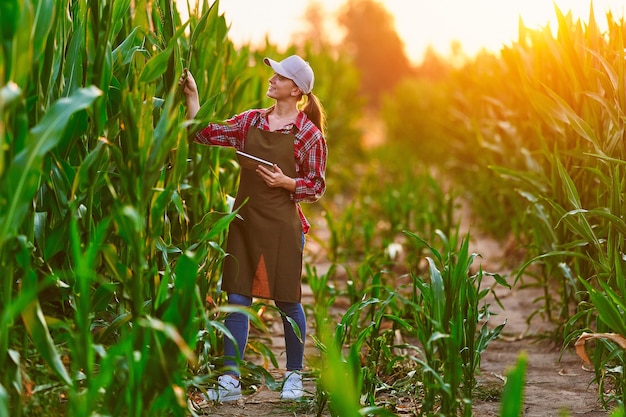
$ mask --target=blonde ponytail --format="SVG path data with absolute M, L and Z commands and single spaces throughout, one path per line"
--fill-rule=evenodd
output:
M 316 96 L 311 92 L 306 95 L 307 99 L 302 110 L 307 116 L 318 128 L 322 133 L 325 137 L 326 121 L 326 115 L 323 107 L 320 101 L 317 96 Z

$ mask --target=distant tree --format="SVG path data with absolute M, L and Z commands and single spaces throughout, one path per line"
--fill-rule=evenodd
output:
M 330 40 L 327 35 L 328 13 L 321 2 L 317 0 L 309 0 L 303 16 L 303 24 L 302 29 L 294 34 L 294 43 L 300 45 L 309 44 L 313 51 L 318 52 L 329 44 Z
M 395 28 L 393 18 L 383 5 L 373 0 L 349 0 L 339 14 L 339 22 L 346 30 L 344 45 L 354 55 L 355 63 L 362 76 L 362 91 L 372 104 L 377 106 L 383 93 L 391 91 L 403 78 L 412 75 L 412 68 L 404 49 L 404 45 Z
M 450 73 L 452 69 L 449 63 L 436 52 L 432 46 L 428 46 L 423 55 L 422 63 L 415 69 L 415 75 L 419 78 L 433 81 L 445 79 Z

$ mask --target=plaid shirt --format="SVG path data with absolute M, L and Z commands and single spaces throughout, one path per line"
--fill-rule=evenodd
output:
M 294 144 L 294 155 L 296 163 L 296 187 L 295 192 L 291 193 L 291 200 L 296 204 L 301 221 L 304 233 L 308 232 L 310 225 L 303 213 L 299 202 L 315 202 L 323 195 L 326 186 L 325 179 L 325 173 L 327 154 L 327 148 L 325 140 L 321 132 L 308 118 L 304 112 L 300 111 L 294 123 L 284 126 L 279 132 L 286 134 L 294 133 L 295 137 Z M 268 114 L 274 107 L 266 109 L 253 109 L 234 116 L 223 124 L 212 123 L 197 133 L 194 138 L 196 142 L 207 145 L 231 146 L 238 150 L 243 150 L 248 131 L 251 125 L 269 132 Z

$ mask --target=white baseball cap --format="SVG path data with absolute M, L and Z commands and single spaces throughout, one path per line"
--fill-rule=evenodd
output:
M 312 90 L 314 83 L 314 74 L 312 69 L 309 64 L 300 57 L 296 55 L 292 55 L 279 62 L 268 58 L 264 58 L 263 62 L 274 70 L 274 72 L 289 79 L 293 80 L 297 87 L 301 89 L 304 94 L 309 94 Z

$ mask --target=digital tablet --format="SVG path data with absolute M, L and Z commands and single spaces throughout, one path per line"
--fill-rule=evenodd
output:
M 269 169 L 273 170 L 274 164 L 271 162 L 247 153 L 240 151 L 236 151 L 237 156 L 239 162 L 242 167 L 255 170 L 258 165 L 262 165 Z

